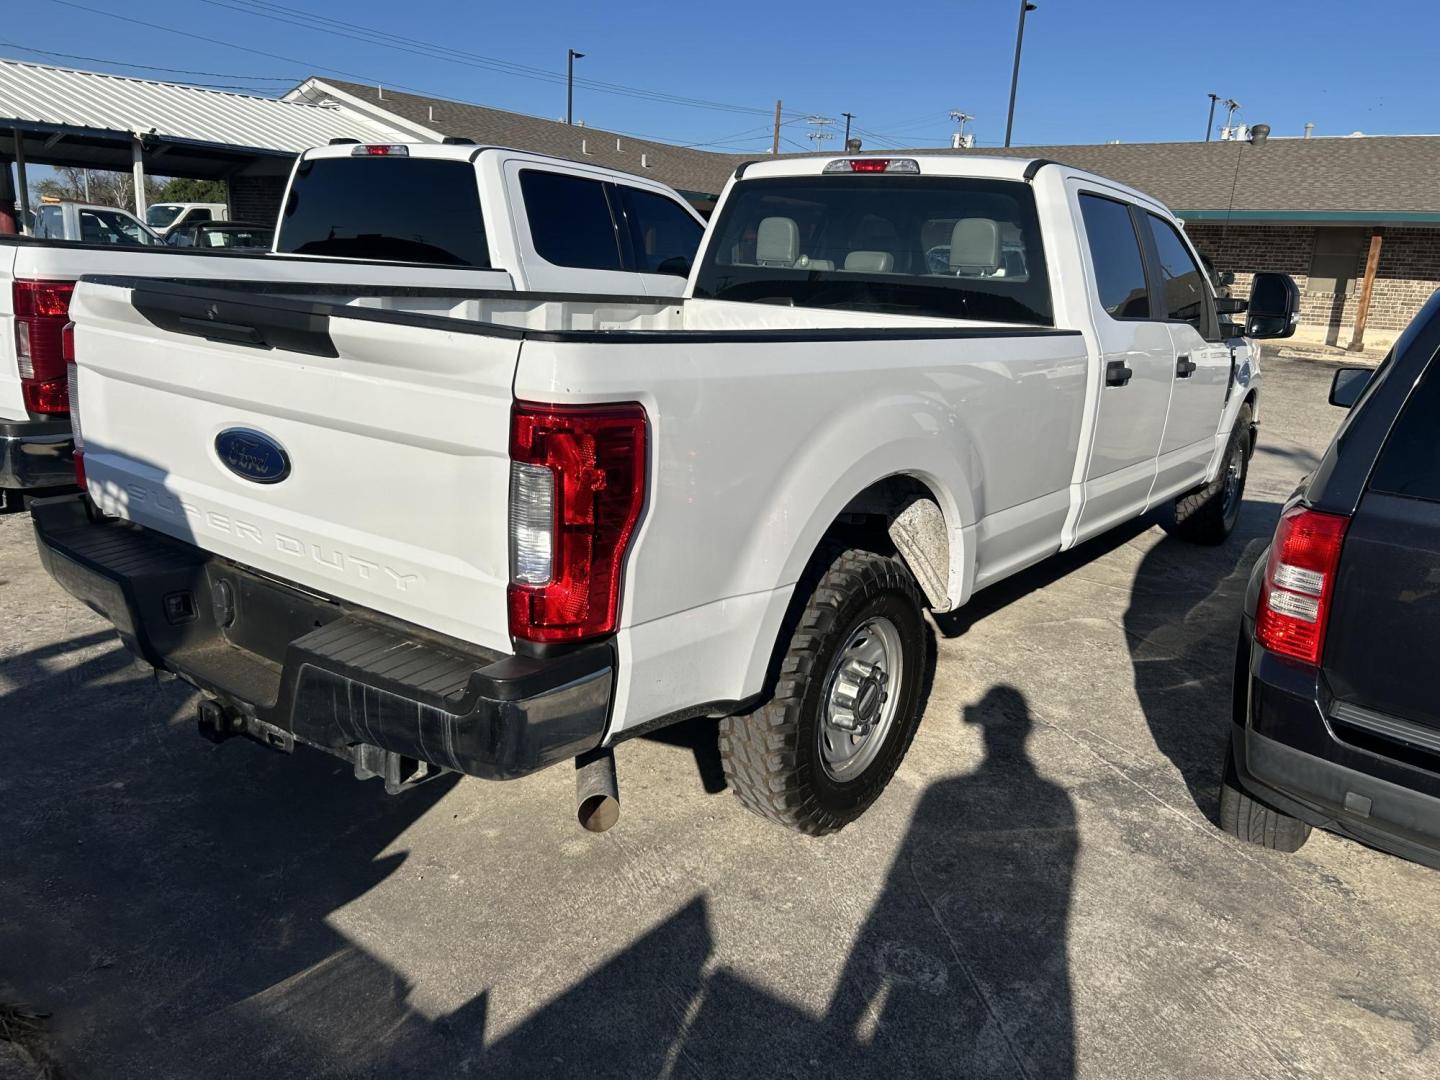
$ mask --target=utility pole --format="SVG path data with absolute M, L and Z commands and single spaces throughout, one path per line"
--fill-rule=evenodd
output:
M 828 130 L 835 123 L 833 119 L 821 116 L 812 116 L 807 118 L 807 122 L 812 128 L 808 135 L 809 140 L 815 144 L 817 150 L 822 149 L 821 143 L 833 139 L 833 132 Z
M 1020 6 L 1008 109 L 1005 140 L 1004 144 L 1007 148 L 1011 146 L 1011 140 L 1016 96 L 1026 16 L 1028 12 L 1036 10 L 1038 6 L 1028 0 L 1020 0 Z
M 772 155 L 778 155 L 780 148 L 780 135 L 781 121 L 782 101 L 777 99 L 775 107 L 772 150 Z
M 1208 96 L 1210 101 L 1209 112 L 1205 137 L 1206 142 L 1211 141 L 1213 129 L 1213 123 L 1216 104 L 1219 99 L 1218 95 L 1211 92 Z
M 573 125 L 573 81 L 574 64 L 575 60 L 584 58 L 585 54 L 572 49 L 567 49 L 567 98 L 566 125 Z
M 846 122 L 845 126 L 844 143 L 848 146 L 850 138 L 851 125 L 854 115 L 848 112 L 844 112 L 840 115 L 844 117 Z

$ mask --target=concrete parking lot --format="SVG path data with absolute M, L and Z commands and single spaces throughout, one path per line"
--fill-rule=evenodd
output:
M 214 747 L 194 734 L 194 695 L 136 670 L 104 622 L 56 588 L 37 565 L 26 515 L 0 519 L 0 994 L 50 1013 L 48 1047 L 64 1078 L 365 1076 L 810 1077 L 1433 1077 L 1440 1074 L 1440 945 L 1436 873 L 1319 833 L 1294 857 L 1236 844 L 1211 825 L 1229 712 L 1231 666 L 1243 580 L 1296 479 L 1314 464 L 1341 416 L 1325 404 L 1330 369 L 1307 361 L 1268 360 L 1261 437 L 1238 533 L 1222 549 L 1192 549 L 1146 523 L 1120 531 L 991 590 L 939 626 L 937 672 L 920 734 L 889 791 L 856 826 L 816 842 L 748 816 L 721 786 L 711 727 L 693 725 L 618 750 L 623 816 L 613 832 L 593 837 L 575 827 L 568 767 L 502 785 L 447 777 L 394 799 L 318 752 L 284 756 L 239 739 Z

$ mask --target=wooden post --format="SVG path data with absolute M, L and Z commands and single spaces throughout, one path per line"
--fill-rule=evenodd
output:
M 778 155 L 780 148 L 780 137 L 782 102 L 777 98 L 775 109 L 772 151 L 772 155 Z
M 1377 227 L 1372 233 L 1357 308 L 1352 338 L 1348 347 L 1350 351 L 1363 351 L 1363 339 L 1382 247 L 1383 231 Z

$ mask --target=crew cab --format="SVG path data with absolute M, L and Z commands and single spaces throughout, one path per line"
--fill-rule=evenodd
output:
M 302 743 L 342 756 L 393 791 L 442 770 L 502 779 L 574 758 L 582 825 L 606 828 L 619 812 L 612 747 L 681 718 L 716 717 L 728 782 L 750 810 L 807 834 L 833 832 L 862 814 L 894 774 L 920 719 L 928 658 L 923 610 L 953 611 L 980 589 L 1157 506 L 1178 535 L 1218 544 L 1234 526 L 1251 450 L 1259 371 L 1237 374 L 1217 322 L 1220 307 L 1187 238 L 1163 205 L 1131 188 L 1051 161 L 923 155 L 778 159 L 742 166 L 726 185 L 683 298 L 546 297 L 459 290 L 352 291 L 317 276 L 304 295 L 294 284 L 85 278 L 71 306 L 86 495 L 35 503 L 40 556 L 61 585 L 112 620 L 131 650 L 201 689 L 200 726 L 213 739 L 243 734 L 287 751 Z M 1256 338 L 1291 334 L 1299 293 L 1283 275 L 1256 275 L 1247 329 Z
M 25 492 L 71 483 L 69 405 L 60 341 L 73 284 L 84 273 L 283 284 L 319 281 L 380 289 L 523 290 L 589 294 L 668 295 L 681 292 L 703 230 L 703 222 L 674 190 L 644 178 L 529 153 L 477 146 L 345 144 L 308 151 L 295 163 L 273 255 L 100 240 L 95 242 L 58 243 L 0 236 L 0 325 L 0 371 L 0 506 L 22 503 Z M 97 209 L 68 204 L 48 205 L 40 212 L 79 222 Z
M 1234 716 L 1221 791 L 1221 825 L 1240 838 L 1275 850 L 1295 851 L 1307 840 L 1313 827 L 1324 828 L 1440 869 L 1440 678 L 1433 659 L 1440 636 L 1440 596 L 1435 589 L 1440 550 L 1440 292 L 1415 317 L 1379 369 L 1338 369 L 1330 402 L 1351 408 L 1317 468 L 1286 501 L 1272 544 L 1257 560 L 1250 576 L 1236 665 Z

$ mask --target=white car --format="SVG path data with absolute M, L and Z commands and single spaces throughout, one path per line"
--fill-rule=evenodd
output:
M 807 834 L 833 832 L 863 813 L 892 777 L 919 723 L 927 660 L 925 610 L 954 611 L 980 589 L 1157 506 L 1177 534 L 1218 544 L 1236 523 L 1252 445 L 1259 372 L 1237 382 L 1210 285 L 1170 212 L 1139 191 L 1051 161 L 922 155 L 775 159 L 742 167 L 726 187 L 682 299 L 494 297 L 451 291 L 316 287 L 309 297 L 102 277 L 81 281 L 72 307 L 87 496 L 34 504 L 41 556 L 63 586 L 111 619 L 132 650 L 202 689 L 201 727 L 215 739 L 243 733 L 284 751 L 303 743 L 340 755 L 393 790 L 443 769 L 498 779 L 577 758 L 583 823 L 601 829 L 619 812 L 610 747 L 681 718 L 716 717 L 729 784 L 752 811 Z M 1257 275 L 1247 329 L 1255 338 L 1292 333 L 1299 292 L 1284 275 Z
M 415 305 L 417 290 L 475 294 L 527 292 L 679 296 L 702 235 L 705 222 L 675 191 L 652 180 L 535 154 L 472 145 L 339 145 L 310 150 L 296 161 L 272 254 L 167 245 L 125 211 L 74 203 L 47 205 L 41 211 L 42 239 L 0 236 L 0 506 L 22 504 L 27 493 L 72 482 L 69 399 L 59 337 L 74 284 L 82 273 L 215 280 L 324 291 L 323 283 L 407 293 Z

